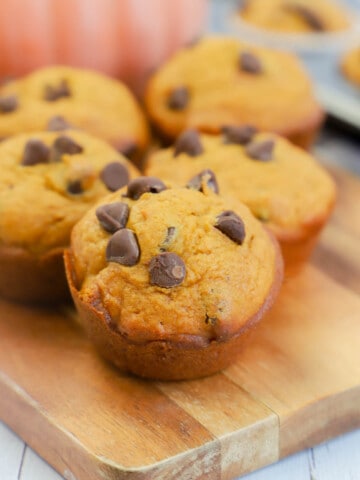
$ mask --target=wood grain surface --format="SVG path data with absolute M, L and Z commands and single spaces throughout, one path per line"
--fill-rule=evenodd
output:
M 259 326 L 247 348 L 238 362 L 220 374 L 201 380 L 171 383 L 144 381 L 122 374 L 100 359 L 74 321 L 72 312 L 65 309 L 54 310 L 21 306 L 0 301 L 0 417 L 33 448 L 65 477 L 79 480 L 122 479 L 230 479 L 276 461 L 280 458 L 360 425 L 360 247 L 360 182 L 339 171 L 333 171 L 340 189 L 337 208 L 309 265 L 297 277 L 287 281 L 274 308 Z

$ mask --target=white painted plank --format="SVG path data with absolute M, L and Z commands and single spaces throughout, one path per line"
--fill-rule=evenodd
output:
M 311 480 L 309 462 L 307 452 L 305 451 L 291 456 L 269 466 L 245 476 L 241 477 L 241 480 Z
M 5 425 L 0 421 L 0 479 L 9 480 L 17 480 L 25 446 L 23 441 Z
M 21 473 L 19 480 L 63 480 L 63 478 L 49 465 L 32 450 L 27 446 L 25 453 Z M 46 439 L 43 440 L 46 441 Z
M 357 430 L 334 439 L 325 444 L 314 448 L 310 460 L 310 464 L 313 480 L 329 480 L 333 479 L 350 480 L 356 480 L 360 479 L 360 430 Z

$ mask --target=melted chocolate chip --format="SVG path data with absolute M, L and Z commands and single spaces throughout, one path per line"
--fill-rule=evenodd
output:
M 219 189 L 216 177 L 213 171 L 209 169 L 205 169 L 197 175 L 192 178 L 187 184 L 187 188 L 194 189 L 204 193 L 204 184 L 215 193 L 217 194 L 219 193 Z
M 83 152 L 83 147 L 78 144 L 68 136 L 60 136 L 56 138 L 53 144 L 51 154 L 51 160 L 56 162 L 61 160 L 61 156 L 64 154 L 73 155 L 78 154 Z
M 10 96 L 2 97 L 0 99 L 0 113 L 9 113 L 15 111 L 18 107 L 18 101 L 16 96 L 14 95 L 8 95 Z
M 174 253 L 166 252 L 158 255 L 152 258 L 149 265 L 150 280 L 150 284 L 165 288 L 171 288 L 180 285 L 184 280 L 186 273 L 186 268 L 182 259 Z
M 255 127 L 248 125 L 244 125 L 242 126 L 224 126 L 222 129 L 222 133 L 224 137 L 224 143 L 232 143 L 236 144 L 245 145 L 250 142 L 257 131 Z
M 107 188 L 107 189 L 111 191 L 115 191 L 126 185 L 129 181 L 129 173 L 127 167 L 119 162 L 114 162 L 107 164 L 101 172 L 100 177 L 103 182 Z
M 294 3 L 296 4 L 291 4 L 285 5 L 286 10 L 287 10 L 300 16 L 311 29 L 315 31 L 325 31 L 326 29 L 325 25 L 321 18 L 312 10 L 304 5 L 298 4 Z
M 260 141 L 251 143 L 246 146 L 245 151 L 249 157 L 255 160 L 268 161 L 272 160 L 273 156 L 273 152 L 275 144 L 274 140 L 270 139 L 268 140 Z
M 240 245 L 242 244 L 245 238 L 245 227 L 244 223 L 240 217 L 233 211 L 227 210 L 222 213 L 217 217 L 217 221 L 215 227 L 218 229 L 229 238 L 236 243 Z
M 107 246 L 106 251 L 106 260 L 109 262 L 115 262 L 127 266 L 132 266 L 139 262 L 140 254 L 140 250 L 137 238 L 134 232 L 128 229 L 124 228 L 115 232 L 110 239 Z
M 42 163 L 48 163 L 50 159 L 50 150 L 41 140 L 31 139 L 26 143 L 22 160 L 21 164 L 24 166 L 31 166 Z
M 55 117 L 50 118 L 47 125 L 47 130 L 50 131 L 59 131 L 67 129 L 71 127 L 71 126 L 63 117 L 59 116 L 53 116 Z
M 72 194 L 73 195 L 77 195 L 83 193 L 83 188 L 81 180 L 78 179 L 74 180 L 68 181 L 67 188 L 68 193 Z
M 71 92 L 67 82 L 65 79 L 62 79 L 58 85 L 54 86 L 50 85 L 46 85 L 45 87 L 44 94 L 44 99 L 47 101 L 51 102 L 56 101 L 62 98 L 69 97 L 71 96 Z
M 167 228 L 167 233 L 164 241 L 161 245 L 159 250 L 163 252 L 166 251 L 168 247 L 172 242 L 176 234 L 176 228 L 172 226 Z
M 179 154 L 184 153 L 190 156 L 195 156 L 200 155 L 203 151 L 203 147 L 201 143 L 199 134 L 196 130 L 190 129 L 182 133 L 178 138 L 175 144 L 174 157 L 178 156 Z
M 173 90 L 172 90 L 168 98 L 167 102 L 167 106 L 172 110 L 184 110 L 187 106 L 190 99 L 188 87 L 179 87 Z
M 156 194 L 162 192 L 160 191 L 166 190 L 165 184 L 159 179 L 155 177 L 147 177 L 143 176 L 135 179 L 131 181 L 128 185 L 127 192 L 126 196 L 134 200 L 138 199 L 145 193 L 152 193 Z
M 260 61 L 255 55 L 249 52 L 242 52 L 240 55 L 239 59 L 239 63 L 241 70 L 246 72 L 249 73 L 257 75 L 257 74 L 261 74 L 263 71 L 262 63 Z
M 130 141 L 121 145 L 118 149 L 119 153 L 130 159 L 133 158 L 137 151 L 137 145 L 134 141 Z
M 97 208 L 96 213 L 97 218 L 102 227 L 108 232 L 113 233 L 120 229 L 125 228 L 129 215 L 129 209 L 128 205 L 122 202 L 115 202 L 115 203 L 103 205 Z

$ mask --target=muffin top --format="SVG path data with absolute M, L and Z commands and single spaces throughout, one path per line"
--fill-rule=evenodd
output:
M 322 116 L 321 110 L 313 94 L 311 81 L 297 58 L 291 54 L 249 45 L 229 37 L 211 37 L 201 40 L 193 46 L 180 51 L 155 73 L 149 82 L 146 94 L 146 105 L 151 118 L 160 130 L 170 137 L 175 137 L 186 128 L 193 127 L 208 133 L 219 132 L 223 125 L 253 124 L 260 129 L 285 134 L 307 128 Z
M 0 137 L 7 137 L 17 133 L 46 130 L 56 130 L 61 128 L 63 124 L 72 127 L 80 128 L 107 141 L 120 151 L 126 155 L 143 150 L 148 141 L 148 134 L 147 127 L 143 114 L 130 91 L 120 82 L 93 71 L 85 70 L 62 66 L 53 66 L 40 69 L 20 79 L 9 82 L 0 89 Z
M 344 30 L 349 27 L 349 19 L 346 11 L 340 6 L 330 0 L 247 0 L 240 13 L 242 18 L 248 22 L 265 29 L 291 33 L 307 33 L 332 32 Z
M 306 152 L 285 139 L 271 133 L 257 133 L 253 127 L 224 127 L 222 135 L 213 136 L 201 135 L 191 130 L 184 132 L 178 139 L 174 147 L 155 152 L 148 160 L 146 173 L 181 184 L 185 183 L 199 171 L 211 169 L 216 175 L 221 193 L 232 197 L 245 203 L 256 217 L 265 223 L 279 238 L 283 237 L 301 236 L 302 230 L 326 215 L 332 208 L 335 197 L 335 187 L 330 175 Z
M 342 64 L 342 70 L 347 79 L 356 85 L 360 87 L 360 46 L 347 52 L 343 59 Z
M 71 228 L 92 204 L 108 193 L 127 184 L 130 178 L 138 176 L 138 170 L 120 154 L 106 143 L 80 131 L 69 130 L 61 132 L 45 132 L 17 135 L 0 143 L 0 245 L 21 247 L 34 254 L 41 254 L 55 247 L 66 247 L 69 243 Z
M 279 268 L 279 259 L 275 243 L 246 207 L 235 200 L 227 201 L 215 193 L 217 181 L 210 175 L 191 188 L 169 188 L 161 181 L 153 177 L 139 177 L 122 190 L 108 196 L 88 212 L 74 228 L 71 243 L 75 284 L 83 301 L 104 312 L 110 324 L 131 342 L 144 342 L 153 340 L 194 341 L 201 344 L 216 339 L 224 339 L 237 333 L 266 303 Z

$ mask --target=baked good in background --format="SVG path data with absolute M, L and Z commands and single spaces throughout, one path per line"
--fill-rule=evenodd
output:
M 341 67 L 342 72 L 345 77 L 353 84 L 360 87 L 360 46 L 347 51 L 342 60 Z
M 201 40 L 193 46 L 178 52 L 154 74 L 150 80 L 146 91 L 145 102 L 149 116 L 159 131 L 168 138 L 173 139 L 187 128 L 195 128 L 206 133 L 219 133 L 224 125 L 242 125 L 251 124 L 262 130 L 275 132 L 285 136 L 300 146 L 307 147 L 311 144 L 323 120 L 323 112 L 314 95 L 310 79 L 297 58 L 291 54 L 250 45 L 229 37 L 209 37 Z
M 258 27 L 273 31 L 291 33 L 309 33 L 336 32 L 346 30 L 350 25 L 349 15 L 344 6 L 342 6 L 330 0 L 246 0 L 243 5 L 240 11 L 240 15 L 242 19 Z
M 72 232 L 71 248 L 64 253 L 68 279 L 81 322 L 89 336 L 103 356 L 120 368 L 143 377 L 171 380 L 200 377 L 219 371 L 236 359 L 238 353 L 245 344 L 248 333 L 273 302 L 280 286 L 282 275 L 282 261 L 277 244 L 245 206 L 234 200 L 226 201 L 218 195 L 216 178 L 210 172 L 190 188 L 170 188 L 156 177 L 140 177 L 130 182 L 127 187 L 104 198 L 77 223 Z
M 64 66 L 50 66 L 35 71 L 19 79 L 8 82 L 0 87 L 0 138 L 6 138 L 17 133 L 47 130 L 59 130 L 65 127 L 78 128 L 105 140 L 126 156 L 136 161 L 140 160 L 141 156 L 149 141 L 148 127 L 143 113 L 135 98 L 128 88 L 120 82 L 97 72 Z
M 67 130 L 60 132 L 44 132 L 16 135 L 0 143 L 0 295 L 17 301 L 49 303 L 70 298 L 63 265 L 63 249 L 69 245 L 71 229 L 84 213 L 100 198 L 108 193 L 127 184 L 128 180 L 140 174 L 135 167 L 107 143 L 77 130 Z
M 256 217 L 273 232 L 280 243 L 284 257 L 286 274 L 290 275 L 296 272 L 310 254 L 319 234 L 329 217 L 335 202 L 335 186 L 331 177 L 311 155 L 278 135 L 267 133 L 259 133 L 251 126 L 239 127 L 228 126 L 223 129 L 222 135 L 212 136 L 204 134 L 200 135 L 194 130 L 188 130 L 179 137 L 173 147 L 156 152 L 149 157 L 145 171 L 164 180 L 180 184 L 184 184 L 200 171 L 211 169 L 216 175 L 221 192 L 245 203 Z

